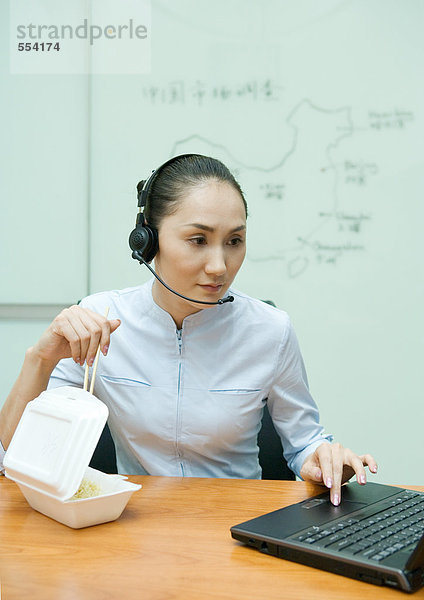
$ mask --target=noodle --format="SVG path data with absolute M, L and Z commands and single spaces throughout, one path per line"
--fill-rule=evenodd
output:
M 101 489 L 97 484 L 89 480 L 84 478 L 81 483 L 77 492 L 69 499 L 71 500 L 84 498 L 88 498 L 100 495 Z

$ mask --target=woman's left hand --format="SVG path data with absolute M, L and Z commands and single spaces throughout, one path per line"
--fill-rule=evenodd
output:
M 364 485 L 366 482 L 366 475 L 364 466 L 368 466 L 371 472 L 377 473 L 377 465 L 375 460 L 370 454 L 366 454 L 358 456 L 352 450 L 345 448 L 339 443 L 331 443 L 323 442 L 315 451 L 305 459 L 300 472 L 301 477 L 305 480 L 324 485 L 330 489 L 330 498 L 332 503 L 336 506 L 340 504 L 341 494 L 341 485 L 347 481 L 355 474 L 359 484 Z

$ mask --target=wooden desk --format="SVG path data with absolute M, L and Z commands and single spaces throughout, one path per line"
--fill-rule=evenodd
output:
M 28 506 L 15 483 L 0 476 L 0 574 L 2 585 L 2 600 L 42 599 L 67 600 L 141 599 L 152 600 L 206 600 L 219 598 L 231 600 L 312 599 L 357 600 L 402 599 L 402 592 L 360 582 L 265 555 L 242 545 L 231 538 L 229 530 L 232 525 L 321 492 L 322 488 L 304 482 L 146 477 L 129 477 L 133 481 L 143 484 L 143 488 L 134 494 L 120 519 L 114 522 L 80 530 L 73 530 L 36 512 Z M 424 588 L 412 597 L 424 598 Z

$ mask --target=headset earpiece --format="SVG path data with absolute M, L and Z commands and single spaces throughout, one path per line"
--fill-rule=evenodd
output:
M 150 263 L 158 252 L 159 247 L 157 230 L 150 227 L 145 223 L 144 216 L 141 212 L 138 214 L 136 228 L 130 233 L 129 240 L 129 244 L 132 251 L 138 251 L 146 262 Z

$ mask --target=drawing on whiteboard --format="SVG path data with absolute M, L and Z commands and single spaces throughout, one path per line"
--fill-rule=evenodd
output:
M 365 127 L 354 125 L 351 106 L 330 109 L 318 106 L 309 99 L 303 99 L 295 105 L 281 124 L 282 131 L 289 132 L 289 139 L 285 139 L 285 152 L 271 165 L 248 164 L 238 158 L 236 151 L 214 141 L 210 133 L 190 135 L 175 141 L 169 156 L 194 151 L 213 156 L 222 160 L 236 176 L 247 193 L 249 211 L 260 229 L 264 231 L 268 241 L 265 245 L 255 241 L 248 247 L 247 260 L 253 262 L 280 261 L 288 278 L 297 277 L 313 266 L 340 263 L 344 257 L 354 253 L 363 253 L 367 251 L 368 231 L 374 217 L 371 191 L 364 193 L 378 177 L 380 170 L 377 161 L 366 156 L 352 156 L 352 148 L 361 148 L 361 142 L 350 143 L 363 134 L 378 135 L 385 131 L 405 129 L 414 119 L 413 112 L 406 110 L 368 111 Z M 213 100 L 213 85 L 205 94 L 204 99 Z M 269 89 L 274 91 L 284 89 L 270 81 Z M 254 99 L 261 100 L 256 92 Z M 231 92 L 236 96 L 235 87 Z
M 141 99 L 153 105 L 188 105 L 192 103 L 200 107 L 207 103 L 230 102 L 235 99 L 257 102 L 268 101 L 276 101 L 280 99 L 281 86 L 276 85 L 272 79 L 268 78 L 263 80 L 251 79 L 237 83 L 213 83 L 209 81 L 196 80 L 190 83 L 181 80 L 177 80 L 166 83 L 152 84 L 141 87 Z

